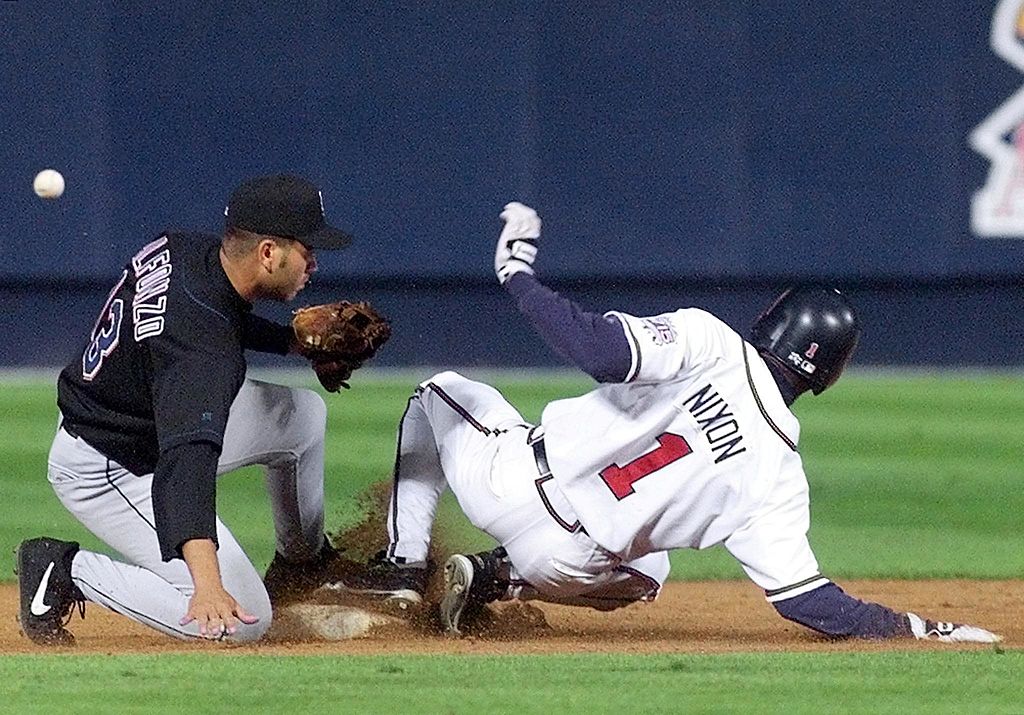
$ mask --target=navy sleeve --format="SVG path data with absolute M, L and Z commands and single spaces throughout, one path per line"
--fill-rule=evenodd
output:
M 883 605 L 859 600 L 848 595 L 836 584 L 830 583 L 795 597 L 773 603 L 777 611 L 785 618 L 827 635 L 835 637 L 888 638 L 912 635 L 906 614 L 894 611 Z
M 290 351 L 293 334 L 292 328 L 287 325 L 282 325 L 250 313 L 245 315 L 243 326 L 243 347 L 255 351 L 285 355 Z
M 162 557 L 166 560 L 180 557 L 180 545 L 191 538 L 216 538 L 216 502 L 215 497 L 217 465 L 231 405 L 243 382 L 245 367 L 238 344 L 222 341 L 218 346 L 215 335 L 207 336 L 206 345 L 211 348 L 222 347 L 219 351 L 190 349 L 169 335 L 150 339 L 150 352 L 153 365 L 153 406 L 159 452 L 152 485 L 155 524 Z
M 210 539 L 217 543 L 215 498 L 217 464 L 221 448 L 209 442 L 191 442 L 176 446 L 162 453 L 153 476 L 152 492 L 155 527 L 163 561 L 182 558 L 181 546 L 187 541 L 194 539 Z
M 572 301 L 545 287 L 533 276 L 523 272 L 515 274 L 503 285 L 514 298 L 519 310 L 555 353 L 601 382 L 623 382 L 628 374 L 631 363 L 631 352 L 621 323 L 616 319 L 585 311 Z

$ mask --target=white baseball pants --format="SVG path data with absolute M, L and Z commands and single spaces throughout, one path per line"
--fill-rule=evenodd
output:
M 137 476 L 102 455 L 83 440 L 58 429 L 48 460 L 48 478 L 61 502 L 85 527 L 120 554 L 120 559 L 81 549 L 72 562 L 72 578 L 87 599 L 153 628 L 181 639 L 199 638 L 198 624 L 178 625 L 187 610 L 194 587 L 184 560 L 162 561 L 154 523 L 151 490 L 153 474 Z M 246 380 L 230 409 L 217 476 L 240 467 L 257 464 L 265 466 L 265 479 L 272 507 L 278 553 L 297 561 L 315 556 L 322 546 L 324 531 L 324 492 L 323 477 L 326 407 L 322 398 L 313 391 Z M 229 529 L 217 518 L 218 556 L 224 587 L 243 608 L 260 619 L 253 625 L 240 624 L 231 641 L 255 641 L 272 625 L 271 605 L 262 579 Z
M 655 597 L 669 573 L 668 555 L 656 552 L 626 563 L 591 540 L 580 526 L 571 507 L 550 477 L 543 479 L 528 440 L 532 428 L 496 389 L 448 370 L 425 381 L 409 401 L 399 429 L 395 478 L 388 521 L 389 555 L 413 562 L 425 561 L 438 502 L 446 485 L 450 487 L 470 522 L 506 547 L 512 567 L 512 587 L 506 597 L 533 599 L 608 610 Z

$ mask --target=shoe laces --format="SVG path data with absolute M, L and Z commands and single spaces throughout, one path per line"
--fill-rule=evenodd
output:
M 508 558 L 506 550 L 502 546 L 491 551 L 474 554 L 469 556 L 477 571 L 471 587 L 471 596 L 482 603 L 488 603 L 499 599 L 505 594 L 510 584 L 508 578 L 503 572 L 503 567 Z
M 77 598 L 69 603 L 69 607 L 62 621 L 62 626 L 67 626 L 72 619 L 75 611 L 77 610 L 81 619 L 85 619 L 85 608 L 86 600 Z
M 80 618 L 84 620 L 86 603 L 85 597 L 79 593 L 72 596 L 66 603 L 63 613 L 60 614 L 59 619 L 61 627 L 67 626 L 72 619 L 76 610 L 78 611 Z

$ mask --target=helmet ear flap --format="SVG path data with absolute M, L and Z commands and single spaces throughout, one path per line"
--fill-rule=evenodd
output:
M 789 372 L 807 382 L 814 394 L 819 394 L 836 382 L 848 363 L 858 342 L 861 331 L 860 323 L 852 305 L 844 294 L 835 289 L 813 288 L 792 288 L 785 291 L 761 314 L 752 327 L 750 341 L 759 350 L 773 357 Z
M 857 334 L 853 338 L 852 343 L 842 356 L 838 357 L 835 363 L 828 372 L 827 380 L 823 381 L 817 385 L 813 385 L 812 390 L 816 396 L 837 382 L 839 378 L 844 371 L 850 360 L 859 340 L 860 332 L 858 328 Z

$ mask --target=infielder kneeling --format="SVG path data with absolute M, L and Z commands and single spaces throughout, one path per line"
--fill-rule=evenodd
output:
M 507 204 L 495 259 L 496 275 L 543 338 L 557 352 L 603 384 L 581 396 L 552 402 L 545 408 L 539 425 L 531 425 L 493 388 L 446 371 L 421 383 L 410 400 L 400 426 L 386 551 L 362 574 L 345 582 L 351 590 L 406 604 L 422 600 L 430 532 L 440 495 L 447 483 L 472 523 L 502 544 L 494 552 L 453 556 L 446 562 L 442 618 L 447 631 L 458 634 L 469 613 L 496 599 L 539 600 L 608 610 L 656 597 L 669 572 L 668 549 L 725 546 L 782 616 L 830 636 L 937 638 L 943 641 L 993 642 L 1000 637 L 978 627 L 938 622 L 853 598 L 822 574 L 807 539 L 809 512 L 808 486 L 797 447 L 800 425 L 789 407 L 803 392 L 821 393 L 838 379 L 859 340 L 860 326 L 850 302 L 836 290 L 800 289 L 785 292 L 759 317 L 747 340 L 707 311 L 688 309 L 642 318 L 618 312 L 591 314 L 543 286 L 532 274 L 541 221 L 529 206 Z
M 192 232 L 170 232 L 145 245 L 126 265 L 94 325 L 81 357 L 64 368 L 58 381 L 59 426 L 48 458 L 48 478 L 61 502 L 91 532 L 118 553 L 114 556 L 79 548 L 79 543 L 44 537 L 23 541 L 17 550 L 21 629 L 35 644 L 68 645 L 75 641 L 65 626 L 73 609 L 91 601 L 174 637 L 252 641 L 264 635 L 271 623 L 273 605 L 297 589 L 317 587 L 338 555 L 324 537 L 324 445 L 327 406 L 315 392 L 246 379 L 246 349 L 286 355 L 295 348 L 293 330 L 252 314 L 255 299 L 291 301 L 317 268 L 315 250 L 344 248 L 351 237 L 326 223 L 319 189 L 299 177 L 280 175 L 254 178 L 241 185 L 229 199 L 223 238 Z M 264 465 L 274 520 L 277 554 L 262 578 L 216 511 L 216 477 L 241 466 Z

